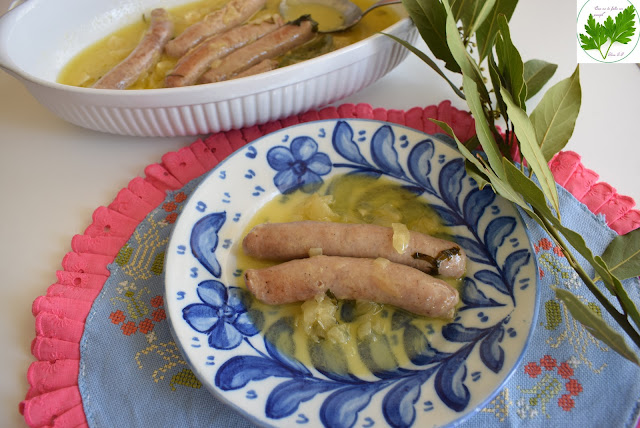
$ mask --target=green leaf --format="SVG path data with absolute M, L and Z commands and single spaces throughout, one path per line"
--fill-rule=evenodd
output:
M 409 15 L 415 24 L 421 36 L 434 56 L 439 59 L 445 62 L 445 67 L 451 71 L 459 73 L 460 69 L 451 52 L 447 44 L 445 24 L 447 15 L 443 4 L 438 0 L 403 0 L 403 4 Z
M 450 0 L 450 6 L 454 19 L 457 22 L 463 20 L 463 16 L 466 16 L 466 23 L 468 20 L 471 15 L 470 11 L 475 8 L 474 3 L 478 0 Z
M 501 14 L 497 19 L 499 31 L 496 37 L 496 54 L 498 61 L 498 69 L 504 83 L 503 87 L 507 89 L 511 94 L 512 98 L 521 109 L 526 111 L 526 107 L 525 103 L 527 95 L 527 89 L 524 79 L 524 64 L 519 52 L 513 44 L 511 40 L 509 28 L 507 20 L 505 16 Z
M 533 125 L 524 111 L 517 106 L 513 101 L 510 94 L 503 88 L 501 88 L 501 94 L 507 106 L 509 117 L 515 127 L 515 132 L 519 142 L 521 152 L 538 179 L 540 186 L 544 194 L 558 214 L 560 215 L 558 195 L 555 180 L 541 151 L 536 138 L 536 134 Z
M 524 175 L 522 171 L 509 162 L 504 161 L 505 171 L 507 179 L 514 189 L 524 195 L 527 202 L 549 222 L 587 262 L 591 265 L 602 280 L 606 288 L 617 297 L 625 313 L 629 315 L 637 326 L 640 327 L 640 313 L 634 302 L 630 299 L 620 280 L 611 273 L 603 259 L 598 256 L 594 256 L 581 235 L 563 225 L 558 217 L 553 215 L 546 203 L 544 195 L 538 186 L 530 179 Z
M 640 366 L 640 362 L 634 352 L 630 349 L 622 336 L 615 330 L 608 325 L 605 320 L 598 315 L 569 291 L 559 288 L 555 288 L 556 297 L 564 303 L 572 316 L 584 326 L 593 336 L 606 344 L 620 355 L 630 361 Z
M 635 9 L 633 6 L 629 6 L 617 15 L 615 21 L 615 32 L 610 35 L 612 43 L 617 42 L 622 44 L 626 44 L 630 41 L 635 31 Z
M 484 84 L 483 77 L 478 66 L 468 53 L 460 37 L 459 31 L 453 18 L 451 10 L 448 4 L 445 0 L 444 4 L 446 16 L 446 40 L 450 50 L 462 73 L 472 78 L 477 84 L 477 90 L 481 92 L 480 97 L 488 102 L 489 96 Z
M 483 23 L 478 29 L 476 33 L 476 38 L 479 61 L 481 62 L 489 55 L 494 45 L 494 40 L 498 30 L 497 18 L 501 14 L 505 15 L 507 21 L 509 21 L 516 7 L 518 0 L 497 0 Z
M 546 202 L 545 195 L 539 187 L 517 167 L 511 163 L 504 161 L 504 166 L 507 180 L 515 189 L 525 196 L 527 202 L 541 214 L 545 218 L 550 221 L 553 225 L 584 258 L 598 270 L 603 268 L 601 267 L 597 268 L 592 252 L 587 246 L 581 235 L 563 226 L 560 220 L 554 216 Z M 604 276 L 609 276 L 606 272 Z
M 640 229 L 637 229 L 624 235 L 620 235 L 614 238 L 602 255 L 604 262 L 609 266 L 611 273 L 621 280 L 630 278 L 640 276 Z
M 479 159 L 471 153 L 471 151 L 465 147 L 465 146 L 458 138 L 455 134 L 452 128 L 445 122 L 432 118 L 428 119 L 439 126 L 449 135 L 456 141 L 459 150 L 464 157 L 475 166 L 480 170 L 483 170 L 484 168 Z
M 424 62 L 428 65 L 442 77 L 444 78 L 454 91 L 460 98 L 465 99 L 465 95 L 463 93 L 446 75 L 438 66 L 433 60 L 424 53 L 406 41 L 395 36 L 387 33 L 382 33 L 398 42 L 408 49 L 417 56 Z
M 504 86 L 505 82 L 503 81 L 492 53 L 490 53 L 488 57 L 488 68 L 491 81 L 494 92 L 496 98 L 496 102 L 498 110 L 503 117 L 507 121 L 508 117 L 506 105 L 500 93 L 500 87 Z
M 579 36 L 581 43 L 581 48 L 586 51 L 589 50 L 599 49 L 599 47 L 596 43 L 594 39 L 587 36 L 588 35 L 580 34 Z
M 524 77 L 527 88 L 527 100 L 529 99 L 539 92 L 542 88 L 551 78 L 554 74 L 557 68 L 557 65 L 542 60 L 535 59 L 524 62 Z
M 604 30 L 604 34 L 608 37 L 613 37 L 616 31 L 616 26 L 614 21 L 611 15 L 609 15 L 603 24 Z
M 484 174 L 472 163 L 469 160 L 465 159 L 465 168 L 469 176 L 475 180 L 481 190 L 487 185 L 491 186 L 491 184 L 488 180 L 485 174 Z
M 485 114 L 483 101 L 489 103 L 490 99 L 481 73 L 477 63 L 469 55 L 461 39 L 457 28 L 452 16 L 451 10 L 445 1 L 445 9 L 447 13 L 446 31 L 447 33 L 447 42 L 455 59 L 460 67 L 463 75 L 463 91 L 465 94 L 467 103 L 475 120 L 476 132 L 483 149 L 486 154 L 490 164 L 494 171 L 499 177 L 503 177 L 504 173 L 501 162 L 501 155 L 488 120 Z
M 476 133 L 466 141 L 464 142 L 464 146 L 469 150 L 471 151 L 476 150 L 480 147 L 480 143 Z
M 467 103 L 472 114 L 475 118 L 476 133 L 492 169 L 499 178 L 504 179 L 504 170 L 502 164 L 502 156 L 493 135 L 492 131 L 486 118 L 478 92 L 476 83 L 469 77 L 463 73 L 463 89 L 465 94 L 467 94 Z
M 486 0 L 484 4 L 476 16 L 475 14 L 472 23 L 470 26 L 469 34 L 475 34 L 480 26 L 483 24 L 492 11 L 495 4 L 497 0 Z
M 530 118 L 535 130 L 536 137 L 544 158 L 548 161 L 567 144 L 573 132 L 580 108 L 581 102 L 581 89 L 578 66 L 572 76 L 557 83 L 546 92 L 540 102 L 533 111 Z
M 603 45 L 606 41 L 606 32 L 604 28 L 601 24 L 596 21 L 591 13 L 588 18 L 587 23 L 585 26 L 585 30 L 588 35 L 592 37 L 597 45 Z
M 640 328 L 640 312 L 634 301 L 629 296 L 626 290 L 619 279 L 611 273 L 601 256 L 594 256 L 594 258 L 601 268 L 600 270 L 596 269 L 597 272 L 603 271 L 602 278 L 605 284 L 609 283 L 611 287 L 615 290 L 615 294 L 623 310 L 624 314 L 630 317 L 636 325 L 636 326 Z
M 485 0 L 453 0 L 449 2 L 450 6 L 453 16 L 455 22 L 462 22 L 463 26 L 467 29 L 469 29 L 474 16 L 480 8 L 480 3 Z
M 458 139 L 449 125 L 441 121 L 434 119 L 429 119 L 434 123 L 438 124 L 445 132 L 453 137 L 457 144 L 459 151 L 474 168 L 466 170 L 478 183 L 481 188 L 489 184 L 494 188 L 495 193 L 516 204 L 522 208 L 534 218 L 536 216 L 530 209 L 519 193 L 512 188 L 509 183 L 499 178 L 492 169 L 487 166 L 481 158 L 473 155 Z
M 605 28 L 600 24 L 596 22 L 592 14 L 590 14 L 588 18 L 587 23 L 585 26 L 586 35 L 581 33 L 579 36 L 582 43 L 581 47 L 585 50 L 591 50 L 595 49 L 599 50 L 602 56 L 601 48 L 606 42 L 608 38 L 606 34 Z

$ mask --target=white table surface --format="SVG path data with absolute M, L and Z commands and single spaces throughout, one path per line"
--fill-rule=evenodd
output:
M 17 408 L 27 391 L 26 371 L 33 359 L 29 346 L 35 335 L 31 304 L 35 298 L 45 293 L 48 286 L 56 281 L 55 272 L 60 269 L 63 256 L 69 251 L 72 236 L 81 233 L 90 224 L 92 211 L 99 206 L 109 204 L 120 190 L 135 176 L 142 175 L 145 165 L 160 161 L 161 155 L 191 143 L 197 137 L 161 138 L 141 138 L 104 134 L 80 128 L 62 121 L 36 102 L 23 86 L 6 73 L 0 71 L 0 317 L 0 426 L 26 426 Z M 582 108 L 574 134 L 567 148 L 580 153 L 585 166 L 599 173 L 601 180 L 612 184 L 619 192 L 640 201 L 640 140 L 638 129 L 640 122 L 640 69 L 632 64 L 581 65 Z M 537 0 L 521 0 L 512 20 L 512 36 L 524 59 L 538 58 L 560 64 L 552 82 L 569 77 L 576 65 L 576 9 L 573 1 Z M 466 107 L 433 71 L 411 55 L 396 69 L 373 85 L 341 102 L 367 102 L 376 107 L 403 109 L 434 104 L 449 98 L 458 109 Z M 0 11 L 6 11 L 12 0 L 0 0 Z M 539 98 L 532 99 L 531 110 Z

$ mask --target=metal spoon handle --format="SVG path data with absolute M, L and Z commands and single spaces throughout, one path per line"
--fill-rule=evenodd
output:
M 362 12 L 362 16 L 366 15 L 366 14 L 375 9 L 381 6 L 402 3 L 402 0 L 380 0 Z

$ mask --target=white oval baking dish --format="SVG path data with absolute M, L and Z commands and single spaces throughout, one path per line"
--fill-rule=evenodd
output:
M 376 81 L 397 66 L 408 55 L 408 50 L 385 35 L 377 34 L 347 47 L 307 61 L 254 76 L 228 81 L 182 88 L 119 91 L 74 87 L 56 83 L 58 73 L 73 56 L 87 46 L 139 17 L 154 7 L 170 7 L 185 3 L 191 0 L 141 0 L 134 2 L 122 0 L 27 0 L 0 17 L 0 66 L 21 81 L 38 101 L 61 118 L 79 126 L 103 132 L 137 136 L 171 136 L 204 134 L 259 124 L 317 108 L 349 96 Z M 418 33 L 410 18 L 405 18 L 384 31 L 414 44 Z

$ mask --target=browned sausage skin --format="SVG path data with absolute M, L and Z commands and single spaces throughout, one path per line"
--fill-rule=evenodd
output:
M 266 59 L 261 62 L 240 73 L 236 74 L 232 79 L 240 78 L 244 77 L 251 76 L 273 70 L 277 68 L 278 62 L 273 59 Z
M 211 69 L 202 75 L 199 83 L 210 83 L 227 80 L 259 63 L 263 60 L 276 57 L 312 39 L 316 35 L 317 24 L 305 15 L 298 20 L 290 22 L 256 41 L 233 52 L 221 60 L 219 64 L 213 63 Z
M 170 19 L 168 12 L 165 9 L 159 8 L 151 11 L 151 20 L 149 29 L 141 41 L 130 55 L 99 79 L 93 86 L 93 88 L 104 89 L 125 89 L 132 85 L 135 81 L 157 61 L 160 56 L 165 45 L 173 33 L 173 23 Z
M 455 312 L 455 307 L 459 300 L 458 291 L 445 282 L 408 266 L 391 262 L 385 259 L 373 259 L 329 256 L 316 256 L 311 258 L 294 260 L 263 269 L 250 269 L 245 272 L 245 282 L 251 293 L 259 300 L 267 304 L 280 304 L 304 301 L 329 291 L 339 299 L 356 299 L 373 301 L 393 305 L 419 315 L 437 318 L 452 319 Z
M 397 263 L 401 263 L 426 272 L 456 278 L 463 277 L 466 266 L 466 253 L 457 244 L 417 232 L 411 230 L 408 248 L 401 254 L 393 247 L 393 229 L 371 224 L 354 224 L 308 221 L 285 223 L 266 223 L 254 227 L 243 240 L 243 249 L 246 254 L 259 259 L 282 261 L 308 257 L 310 248 L 322 248 L 322 255 L 372 258 L 383 257 Z
M 202 20 L 195 23 L 187 28 L 179 35 L 168 43 L 165 50 L 168 55 L 177 58 L 181 57 L 190 49 L 207 37 L 220 33 L 243 23 L 265 6 L 266 0 L 232 0 L 221 8 L 207 15 Z
M 253 42 L 268 33 L 275 30 L 285 23 L 279 15 L 275 15 L 271 19 L 258 23 L 251 23 L 236 27 L 217 35 L 209 37 L 192 49 L 179 60 L 170 74 L 165 78 L 166 87 L 181 87 L 195 84 L 200 76 L 206 71 L 214 60 L 221 58 L 241 47 Z

